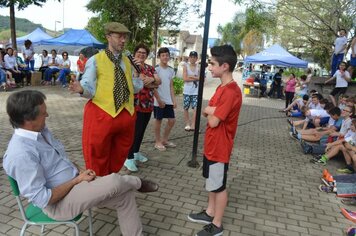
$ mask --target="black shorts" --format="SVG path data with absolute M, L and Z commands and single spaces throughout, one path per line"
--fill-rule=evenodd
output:
M 207 191 L 216 193 L 224 191 L 226 189 L 227 173 L 229 164 L 227 163 L 217 162 L 208 160 L 204 155 L 203 162 L 203 177 L 205 177 L 206 178 L 205 187 Z
M 158 120 L 162 120 L 163 118 L 174 119 L 175 117 L 174 108 L 173 110 L 173 105 L 165 105 L 164 109 L 157 106 L 154 106 L 154 118 Z
M 345 94 L 347 90 L 347 87 L 335 87 L 330 94 L 330 95 L 335 96 L 339 94 Z

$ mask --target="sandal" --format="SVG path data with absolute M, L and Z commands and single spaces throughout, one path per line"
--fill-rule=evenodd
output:
M 186 125 L 184 129 L 186 130 L 184 131 L 190 131 L 191 129 L 192 128 L 188 125 Z
M 162 145 L 156 144 L 155 144 L 154 148 L 160 151 L 166 151 L 166 147 Z
M 177 145 L 172 142 L 166 142 L 162 144 L 166 147 L 175 148 L 176 146 Z

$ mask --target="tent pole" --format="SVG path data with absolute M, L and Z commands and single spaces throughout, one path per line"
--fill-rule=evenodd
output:
M 203 89 L 205 77 L 206 60 L 207 52 L 207 48 L 209 29 L 211 10 L 211 4 L 212 0 L 207 0 L 206 5 L 205 18 L 204 31 L 203 42 L 202 53 L 200 69 L 200 75 L 198 93 L 198 101 L 196 113 L 196 115 L 194 135 L 192 152 L 192 156 L 191 159 L 187 164 L 189 167 L 196 168 L 200 165 L 197 161 L 197 151 L 199 135 L 200 123 L 201 111 L 202 101 Z

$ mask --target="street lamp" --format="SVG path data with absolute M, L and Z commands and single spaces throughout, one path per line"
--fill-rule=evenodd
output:
M 55 20 L 55 36 L 57 36 L 57 26 L 56 28 L 57 24 L 57 23 L 61 23 L 61 21 Z

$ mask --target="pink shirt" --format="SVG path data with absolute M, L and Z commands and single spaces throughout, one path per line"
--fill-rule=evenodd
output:
M 285 91 L 288 92 L 295 92 L 296 83 L 296 79 L 294 77 L 293 79 L 289 79 L 286 83 L 286 86 Z

